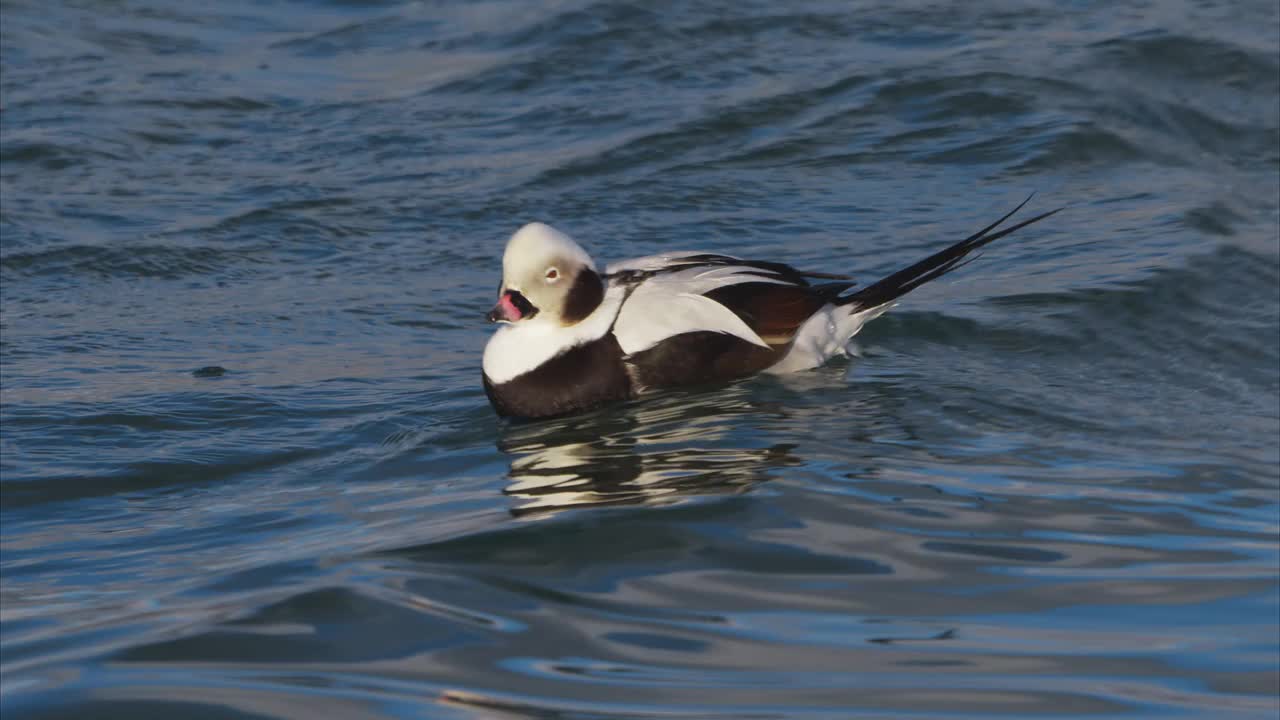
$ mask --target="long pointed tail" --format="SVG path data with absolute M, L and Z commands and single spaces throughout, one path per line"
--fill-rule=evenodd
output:
M 849 306 L 855 312 L 884 306 L 920 286 L 960 267 L 976 258 L 966 257 L 975 250 L 1031 224 L 1053 215 L 1064 208 L 1055 209 L 996 232 L 992 232 L 1030 201 L 1029 197 L 996 222 L 963 240 L 925 259 L 880 280 L 860 290 L 839 299 L 838 304 Z

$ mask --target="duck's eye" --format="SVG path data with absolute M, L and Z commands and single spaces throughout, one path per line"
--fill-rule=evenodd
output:
M 559 270 L 553 267 L 546 270 L 545 278 L 548 283 L 552 283 L 556 282 L 559 278 Z

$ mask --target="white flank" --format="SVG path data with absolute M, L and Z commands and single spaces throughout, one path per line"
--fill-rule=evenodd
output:
M 576 346 L 598 339 L 607 333 L 616 316 L 623 296 L 623 288 L 609 288 L 602 302 L 592 314 L 577 324 L 567 327 L 550 317 L 539 317 L 511 324 L 504 324 L 495 332 L 486 346 L 483 357 L 483 372 L 493 384 L 502 384 L 536 368 L 548 360 Z
M 820 366 L 833 357 L 845 354 L 848 343 L 861 329 L 865 323 L 879 316 L 893 306 L 892 302 L 878 307 L 851 312 L 848 306 L 827 305 L 812 315 L 797 331 L 793 344 L 786 356 L 763 372 L 782 374 L 815 368 Z

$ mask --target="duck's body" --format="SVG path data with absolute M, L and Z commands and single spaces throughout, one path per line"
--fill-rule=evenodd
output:
M 971 251 L 1053 213 L 1047 213 L 1004 230 L 992 232 L 1009 215 L 975 235 L 870 286 L 850 292 L 856 283 L 840 276 L 798 270 L 782 263 L 747 261 L 725 255 L 691 252 L 664 254 L 615 263 L 599 274 L 589 256 L 568 236 L 540 223 L 528 224 L 513 236 L 504 255 L 504 284 L 490 319 L 504 323 L 486 346 L 483 363 L 485 391 L 498 415 L 531 418 L 571 414 L 637 396 L 652 390 L 738 379 L 763 372 L 784 373 L 816 367 L 839 354 L 866 322 L 884 312 L 902 294 L 957 267 Z

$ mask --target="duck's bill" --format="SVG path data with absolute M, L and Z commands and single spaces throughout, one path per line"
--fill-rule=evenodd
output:
M 488 322 L 506 322 L 513 323 L 522 319 L 531 318 L 537 313 L 537 309 L 517 291 L 504 291 L 498 302 L 487 315 Z

